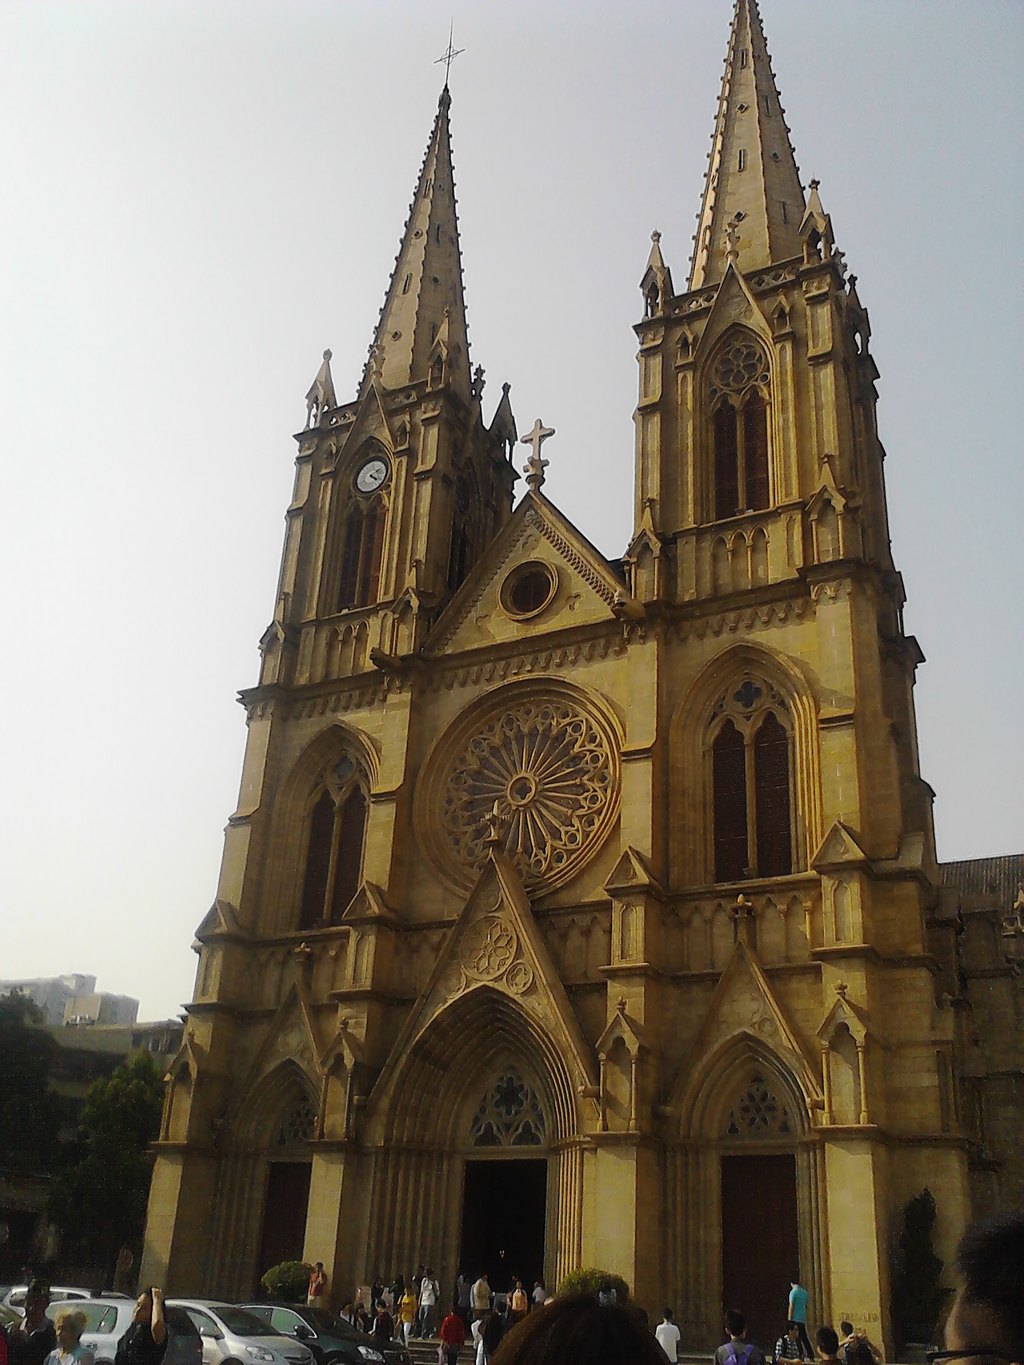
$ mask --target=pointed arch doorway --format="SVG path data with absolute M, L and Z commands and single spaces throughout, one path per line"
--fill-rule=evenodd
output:
M 528 1290 L 536 1280 L 544 1279 L 545 1244 L 548 1183 L 547 1120 L 540 1098 L 515 1065 L 505 1065 L 483 1095 L 469 1126 L 473 1146 L 464 1163 L 459 1259 L 464 1271 L 475 1279 L 485 1270 L 495 1293 L 510 1292 L 517 1276 Z

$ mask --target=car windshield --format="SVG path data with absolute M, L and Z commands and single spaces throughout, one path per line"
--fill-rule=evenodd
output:
M 229 1306 L 216 1308 L 216 1314 L 228 1332 L 235 1336 L 252 1337 L 279 1335 L 265 1320 L 243 1309 Z
M 343 1336 L 363 1336 L 360 1332 L 344 1319 L 336 1317 L 322 1309 L 314 1308 L 307 1308 L 304 1315 L 315 1325 L 317 1331 L 332 1333 Z

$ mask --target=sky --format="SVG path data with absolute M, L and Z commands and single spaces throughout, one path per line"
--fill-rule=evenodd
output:
M 678 290 L 684 286 L 726 49 L 732 0 L 406 0 L 0 0 L 0 471 L 5 519 L 0 551 L 8 619 L 0 712 L 0 978 L 94 972 L 99 988 L 140 997 L 143 1019 L 174 1015 L 193 990 L 192 932 L 215 897 L 223 827 L 235 804 L 246 729 L 235 692 L 257 680 L 257 642 L 271 617 L 303 398 L 329 345 L 339 402 L 354 397 L 444 79 L 438 57 L 454 20 L 451 116 L 472 359 L 486 368 L 488 419 L 507 379 L 521 431 L 539 417 L 552 428 L 546 492 L 608 556 L 622 554 L 630 533 L 639 282 L 655 227 Z M 926 653 L 916 690 L 923 774 L 933 787 L 940 859 L 1020 851 L 1021 712 L 1004 698 L 1022 684 L 1022 460 L 1010 415 L 1021 388 L 1019 249 L 1024 4 L 996 0 L 762 0 L 761 12 L 803 180 L 815 178 L 872 323 L 894 552 L 907 588 L 906 624 Z

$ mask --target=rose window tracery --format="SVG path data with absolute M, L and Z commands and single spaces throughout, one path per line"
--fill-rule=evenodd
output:
M 529 891 L 563 884 L 596 850 L 616 816 L 619 790 L 618 748 L 606 721 L 568 695 L 523 699 L 516 704 L 506 703 L 459 735 L 420 798 L 419 819 L 430 844 L 459 883 L 466 885 L 484 863 L 489 839 L 497 835 Z
M 722 351 L 714 365 L 710 389 L 712 398 L 724 393 L 741 395 L 752 386 L 767 386 L 769 382 L 768 363 L 763 350 L 752 341 L 734 341 Z
M 542 1146 L 546 1139 L 546 1122 L 544 1112 L 537 1096 L 515 1068 L 507 1068 L 484 1095 L 470 1125 L 473 1146 Z
M 274 1145 L 278 1147 L 289 1147 L 311 1141 L 314 1135 L 316 1116 L 314 1107 L 309 1097 L 303 1097 L 284 1116 L 275 1135 Z
M 755 1074 L 737 1103 L 731 1108 L 726 1128 L 726 1136 L 731 1138 L 748 1139 L 771 1137 L 791 1137 L 794 1133 L 794 1127 L 788 1106 L 780 1101 L 760 1074 Z

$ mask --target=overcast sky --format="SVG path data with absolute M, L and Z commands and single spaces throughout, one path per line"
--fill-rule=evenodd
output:
M 0 0 L 0 416 L 5 522 L 1 544 L 7 604 L 2 716 L 2 977 L 95 972 L 101 988 L 141 997 L 143 1018 L 168 1016 L 192 995 L 191 933 L 214 898 L 223 826 L 235 803 L 245 727 L 234 693 L 257 678 L 257 642 L 270 618 L 304 396 L 328 345 L 340 401 L 354 396 L 444 78 L 435 62 L 455 21 L 452 124 L 472 353 L 487 370 L 487 417 L 507 379 L 521 430 L 539 416 L 554 429 L 546 491 L 609 556 L 622 553 L 630 531 L 639 282 L 655 226 L 678 289 L 684 286 L 730 21 L 731 0 L 415 0 L 74 1 Z M 992 855 L 1024 849 L 1020 798 L 1021 732 L 1022 626 L 1020 391 L 1021 70 L 1024 4 L 1007 0 L 762 0 L 762 14 L 804 182 L 814 176 L 872 319 L 894 550 L 908 589 L 907 625 L 927 655 L 917 690 L 923 774 L 935 787 L 940 858 Z

